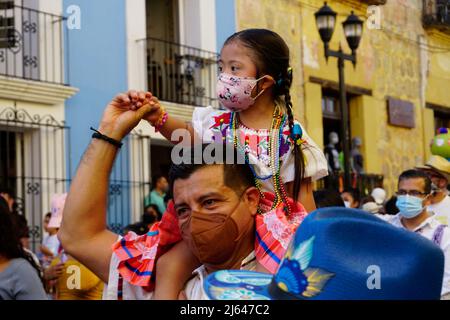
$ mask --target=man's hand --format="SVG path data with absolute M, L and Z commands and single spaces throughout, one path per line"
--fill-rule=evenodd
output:
M 106 107 L 100 124 L 99 131 L 103 134 L 105 134 L 112 138 L 121 141 L 145 116 L 149 116 L 159 112 L 160 107 L 159 104 L 155 104 L 152 94 L 150 92 L 146 92 L 130 90 L 126 93 L 117 95 Z
M 113 164 L 119 150 L 117 147 L 98 139 L 93 138 L 80 163 L 76 175 L 72 181 L 69 193 L 65 204 L 61 228 L 57 234 L 65 251 L 87 267 L 106 283 L 109 279 L 109 272 L 112 253 L 112 245 L 118 240 L 118 236 L 107 229 L 107 202 L 109 187 L 109 179 Z M 159 118 L 161 111 L 159 104 L 150 92 L 134 91 L 130 91 L 126 93 L 117 95 L 106 107 L 98 130 L 103 134 L 116 140 L 121 140 L 144 118 L 153 116 Z

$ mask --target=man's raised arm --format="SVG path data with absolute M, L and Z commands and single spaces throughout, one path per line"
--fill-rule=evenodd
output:
M 118 152 L 118 148 L 109 142 L 93 138 L 80 163 L 66 200 L 61 228 L 57 234 L 64 249 L 70 254 L 91 270 L 105 282 L 108 282 L 109 268 L 113 243 L 117 241 L 117 235 L 108 230 L 106 225 L 107 201 L 109 178 L 115 158 Z M 140 92 L 131 91 L 118 96 L 106 107 L 99 129 L 102 134 L 119 141 L 123 139 L 139 122 L 146 115 L 151 114 L 156 107 L 149 103 L 152 94 Z

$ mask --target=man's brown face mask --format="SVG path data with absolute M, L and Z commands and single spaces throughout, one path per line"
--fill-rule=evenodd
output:
M 215 212 L 204 213 L 196 211 L 192 211 L 189 217 L 182 219 L 181 225 L 181 229 L 184 239 L 188 241 L 189 245 L 199 260 L 204 264 L 219 267 L 231 267 L 235 258 L 240 256 L 239 247 L 239 243 L 249 232 L 253 232 L 254 222 L 249 212 L 247 218 L 241 216 L 246 214 L 241 194 L 238 200 L 238 202 L 231 210 L 227 208 L 219 209 Z M 240 229 L 236 221 L 244 220 Z

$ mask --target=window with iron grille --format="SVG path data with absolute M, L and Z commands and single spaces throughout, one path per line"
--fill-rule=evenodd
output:
M 15 28 L 14 11 L 14 1 L 8 0 L 0 0 L 0 48 L 10 48 L 15 46 L 15 41 L 14 32 Z
M 450 0 L 424 0 L 423 5 L 423 22 L 426 27 L 433 27 L 442 28 L 450 31 Z

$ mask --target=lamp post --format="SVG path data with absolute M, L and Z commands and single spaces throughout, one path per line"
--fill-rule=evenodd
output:
M 316 23 L 320 36 L 324 44 L 324 49 L 325 57 L 327 61 L 330 56 L 338 58 L 339 86 L 342 127 L 341 134 L 343 143 L 344 163 L 344 184 L 345 188 L 350 187 L 350 152 L 349 147 L 350 141 L 350 137 L 348 125 L 349 121 L 349 115 L 345 89 L 344 70 L 344 61 L 351 61 L 356 67 L 356 51 L 359 45 L 362 33 L 363 22 L 352 12 L 343 23 L 344 32 L 348 45 L 351 50 L 351 54 L 345 54 L 340 43 L 337 51 L 329 49 L 329 43 L 333 34 L 336 22 L 336 13 L 325 2 L 323 7 L 315 13 Z

